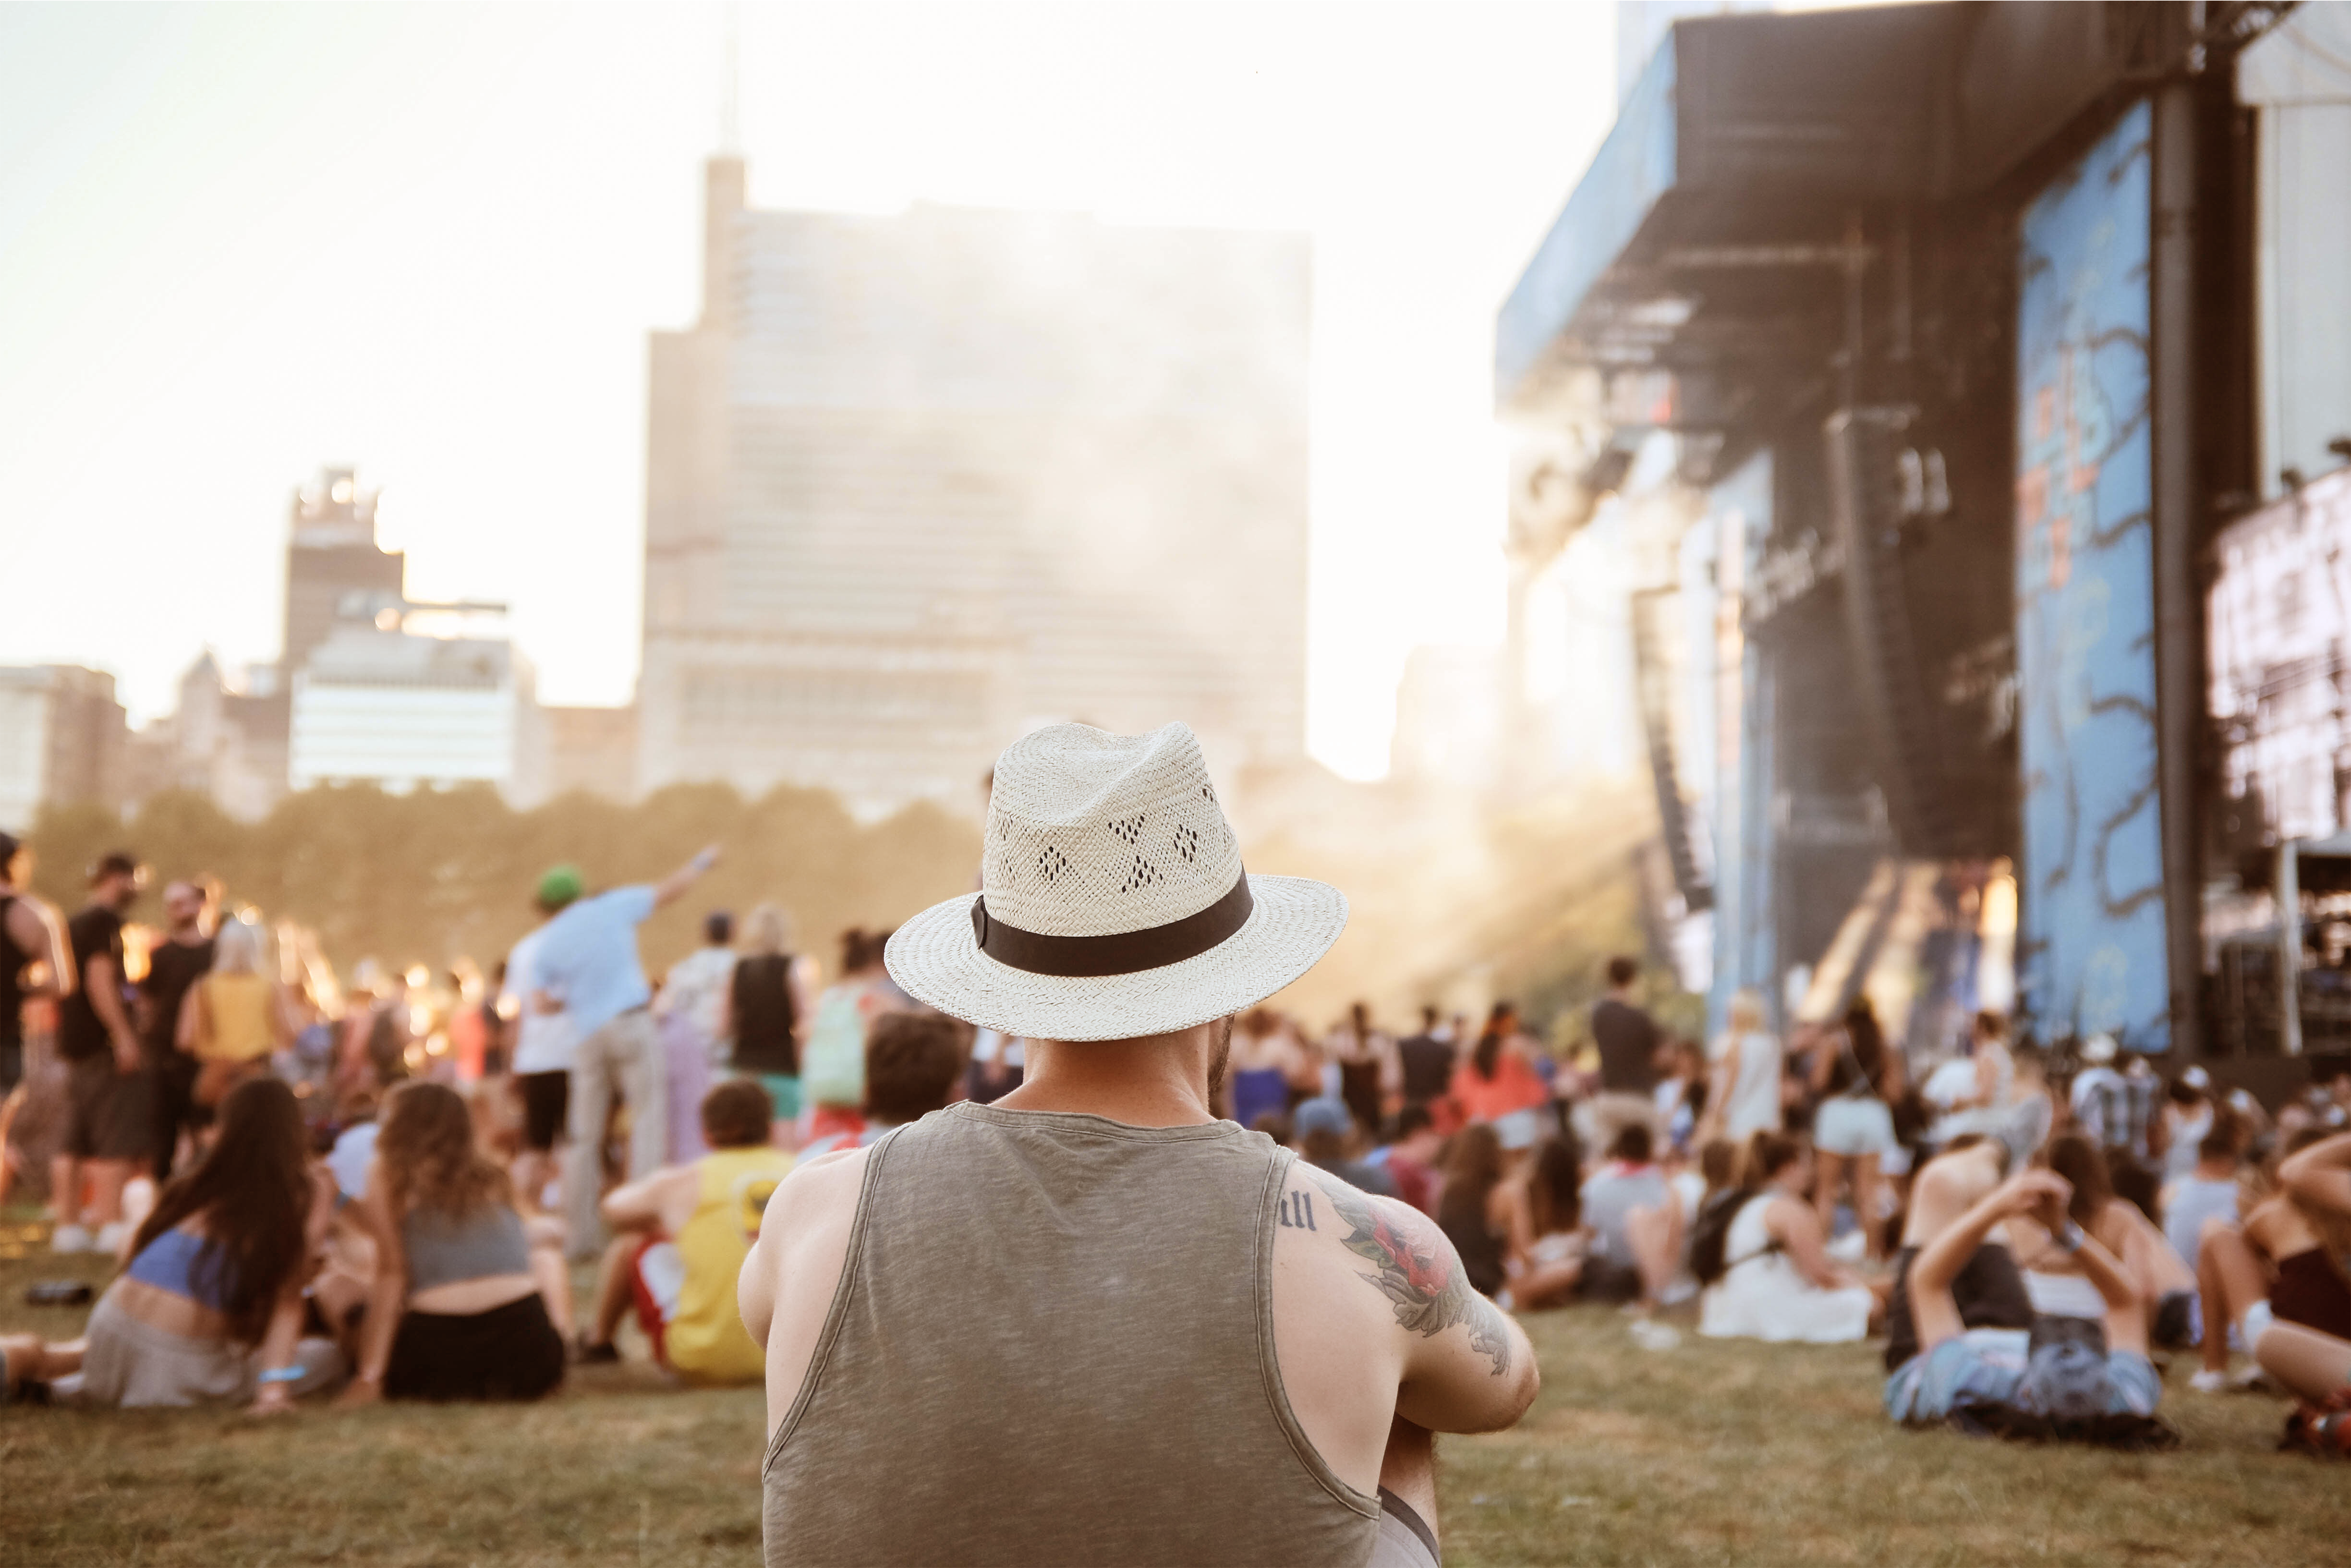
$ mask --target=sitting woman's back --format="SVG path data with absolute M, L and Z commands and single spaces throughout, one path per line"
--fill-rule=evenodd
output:
M 312 1176 L 300 1112 L 290 1089 L 263 1078 L 236 1086 L 220 1105 L 218 1137 L 194 1168 L 168 1186 L 134 1238 L 130 1265 L 91 1314 L 79 1393 L 89 1402 L 119 1406 L 170 1406 L 242 1398 L 253 1394 L 266 1341 L 275 1368 L 298 1370 L 300 1376 L 272 1378 L 273 1400 L 324 1381 L 334 1370 L 330 1352 L 300 1351 L 307 1359 L 296 1366 L 304 1268 L 312 1242 L 330 1210 L 330 1187 Z
M 369 1314 L 360 1375 L 362 1390 L 389 1397 L 434 1400 L 537 1398 L 560 1384 L 567 1357 L 556 1316 L 569 1317 L 560 1260 L 551 1246 L 536 1249 L 515 1207 L 507 1173 L 478 1152 L 466 1102 L 445 1085 L 419 1082 L 400 1085 L 387 1101 L 364 1204 L 381 1259 Z
M 1495 1191 L 1501 1179 L 1501 1145 L 1491 1125 L 1475 1123 L 1457 1134 L 1447 1154 L 1445 1187 L 1438 1205 L 1437 1223 L 1461 1257 L 1465 1275 L 1473 1288 L 1490 1297 L 1500 1291 L 1506 1280 L 1504 1236 L 1493 1215 Z

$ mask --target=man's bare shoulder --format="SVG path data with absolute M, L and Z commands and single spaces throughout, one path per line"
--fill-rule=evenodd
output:
M 1467 1325 L 1472 1349 L 1489 1359 L 1496 1376 L 1507 1370 L 1513 1354 L 1510 1337 L 1502 1332 L 1499 1310 L 1469 1286 L 1456 1249 L 1433 1220 L 1400 1199 L 1365 1193 L 1334 1174 L 1299 1161 L 1291 1168 L 1279 1203 L 1277 1226 L 1307 1231 L 1307 1240 L 1328 1244 L 1315 1251 L 1342 1263 L 1385 1300 L 1395 1325 L 1408 1334 L 1430 1338 L 1457 1324 Z

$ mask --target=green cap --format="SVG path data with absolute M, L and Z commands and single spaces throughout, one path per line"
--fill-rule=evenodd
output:
M 537 884 L 536 898 L 538 904 L 550 911 L 559 909 L 580 897 L 585 887 L 581 873 L 577 867 L 567 863 L 556 866 L 544 873 Z

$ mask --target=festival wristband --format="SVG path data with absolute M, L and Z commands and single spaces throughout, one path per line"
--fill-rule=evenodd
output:
M 305 1370 L 299 1365 L 264 1369 L 257 1374 L 256 1380 L 260 1385 L 289 1384 L 300 1381 L 305 1376 Z

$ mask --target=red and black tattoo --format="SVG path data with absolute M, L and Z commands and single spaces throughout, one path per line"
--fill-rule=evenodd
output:
M 1322 1189 L 1338 1218 L 1350 1228 L 1341 1244 L 1378 1267 L 1378 1272 L 1360 1275 L 1390 1300 L 1398 1325 L 1429 1338 L 1458 1322 L 1467 1326 L 1473 1350 L 1490 1358 L 1494 1377 L 1506 1374 L 1514 1353 L 1499 1310 L 1468 1284 L 1452 1250 L 1440 1238 L 1433 1246 L 1416 1246 L 1413 1238 L 1352 1187 L 1302 1164 L 1298 1167 Z M 1291 1206 L 1311 1205 L 1311 1197 L 1300 1193 L 1288 1199 Z M 1283 1223 L 1295 1223 L 1285 1211 Z

